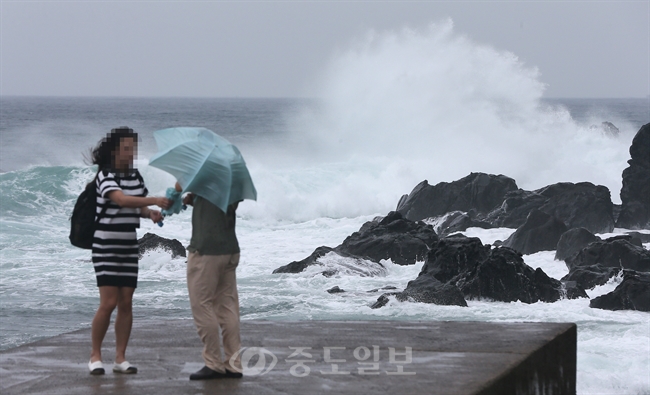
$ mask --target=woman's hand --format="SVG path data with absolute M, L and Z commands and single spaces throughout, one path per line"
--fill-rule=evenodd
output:
M 164 209 L 168 209 L 172 206 L 173 202 L 172 201 L 168 199 L 163 197 L 158 197 L 157 200 L 156 205 Z
M 149 213 L 149 218 L 155 223 L 157 223 L 163 220 L 163 217 L 160 211 L 156 210 L 151 210 L 150 208 Z

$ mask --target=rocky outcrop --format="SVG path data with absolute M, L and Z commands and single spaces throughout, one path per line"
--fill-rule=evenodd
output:
M 486 214 L 502 204 L 506 192 L 517 190 L 517 185 L 513 179 L 502 175 L 490 175 L 483 173 L 472 173 L 466 177 L 450 183 L 442 182 L 433 186 L 429 185 L 426 180 L 417 185 L 407 197 L 401 199 L 396 210 L 403 214 L 405 218 L 415 221 L 438 216 L 454 211 L 468 212 L 473 209 L 478 213 Z
M 351 256 L 363 257 L 375 262 L 379 262 L 383 259 L 390 259 L 393 263 L 401 265 L 409 265 L 423 260 L 431 247 L 437 243 L 438 237 L 431 226 L 420 222 L 414 222 L 403 218 L 399 212 L 391 212 L 379 222 L 372 221 L 364 224 L 360 230 L 347 237 L 342 244 L 335 248 L 336 252 L 347 254 Z
M 276 269 L 272 272 L 273 274 L 284 273 L 299 273 L 305 270 L 310 266 L 318 264 L 318 259 L 333 251 L 334 249 L 326 246 L 317 247 L 312 254 L 306 258 L 300 261 L 294 261 L 286 265 L 280 267 Z
M 398 301 L 414 301 L 439 304 L 464 306 L 465 299 L 483 299 L 508 302 L 520 300 L 525 303 L 534 303 L 538 301 L 553 302 L 564 297 L 571 298 L 588 297 L 585 291 L 574 280 L 565 283 L 549 277 L 540 269 L 534 269 L 525 264 L 520 253 L 510 248 L 504 247 L 493 248 L 489 245 L 485 245 L 477 238 L 471 238 L 461 235 L 452 235 L 439 241 L 435 247 L 427 254 L 426 260 L 417 278 L 409 283 L 403 292 L 384 293 L 371 307 L 378 308 L 388 304 L 389 296 L 394 295 Z
M 601 241 L 600 238 L 584 228 L 573 228 L 562 234 L 557 244 L 555 260 L 564 260 L 576 254 L 585 247 L 592 242 Z
M 429 275 L 444 283 L 453 281 L 461 274 L 472 269 L 479 263 L 487 259 L 490 253 L 490 246 L 483 245 L 480 239 L 466 237 L 462 235 L 455 235 L 440 240 L 436 246 L 428 254 L 424 264 L 418 276 Z
M 311 266 L 319 266 L 319 270 L 322 275 L 326 277 L 330 277 L 341 274 L 353 275 L 363 277 L 381 276 L 386 274 L 386 269 L 381 263 L 375 262 L 339 251 L 326 246 L 320 246 L 310 256 L 300 261 L 294 261 L 286 265 L 280 267 L 274 270 L 272 274 L 291 273 L 298 273 L 302 272 Z
M 381 308 L 390 302 L 389 296 L 394 296 L 399 302 L 412 302 L 427 303 L 441 305 L 452 305 L 466 307 L 467 304 L 461 292 L 455 285 L 448 283 L 443 283 L 439 281 L 431 275 L 426 274 L 418 276 L 415 280 L 410 281 L 405 289 L 401 292 L 393 292 L 385 293 L 378 297 L 377 301 L 370 306 L 373 309 Z
M 622 235 L 603 240 L 599 239 L 590 242 L 577 252 L 569 255 L 566 251 L 563 256 L 570 255 L 564 259 L 570 272 L 561 279 L 566 282 L 575 282 L 579 286 L 585 289 L 592 289 L 596 286 L 603 285 L 625 268 L 644 272 L 650 270 L 650 252 L 643 248 L 640 239 L 631 235 Z M 570 249 L 575 250 L 579 245 L 589 241 L 592 237 L 583 232 L 581 237 L 576 230 L 576 236 L 581 238 L 582 242 L 576 242 L 576 246 Z
M 360 230 L 347 237 L 340 245 L 334 248 L 323 246 L 319 247 L 308 257 L 300 261 L 295 261 L 274 270 L 273 273 L 300 273 L 310 266 L 315 265 L 323 265 L 323 260 L 326 255 L 334 257 L 340 267 L 347 266 L 347 271 L 358 272 L 359 275 L 370 275 L 383 273 L 384 268 L 380 261 L 389 258 L 394 264 L 407 265 L 424 260 L 430 248 L 438 242 L 438 238 L 431 225 L 420 222 L 414 222 L 403 218 L 399 212 L 391 212 L 386 217 L 365 223 Z M 323 270 L 324 275 L 331 276 L 341 271 L 339 267 L 330 265 L 328 269 Z M 373 263 L 379 266 L 372 269 Z
M 524 224 L 529 213 L 534 210 L 538 209 L 548 201 L 548 198 L 535 192 L 522 190 L 508 192 L 505 196 L 502 205 L 486 215 L 483 220 L 497 227 L 517 228 Z
M 631 232 L 627 232 L 627 235 L 631 236 L 633 239 L 637 239 L 642 243 L 650 243 L 650 233 L 642 233 L 633 231 Z
M 603 233 L 610 232 L 614 229 L 613 206 L 609 189 L 604 186 L 597 185 L 587 182 L 579 183 L 562 183 L 554 184 L 538 190 L 536 192 L 550 199 L 545 204 L 541 206 L 540 210 L 565 222 L 568 228 L 584 227 L 594 233 Z
M 177 239 L 167 239 L 151 233 L 146 233 L 143 237 L 138 240 L 139 252 L 139 258 L 141 259 L 146 253 L 150 251 L 163 250 L 171 254 L 171 258 L 182 257 L 186 257 L 186 249 Z
M 411 301 L 423 303 L 430 303 L 440 305 L 453 305 L 466 307 L 467 305 L 462 293 L 455 285 L 448 283 L 442 283 L 434 277 L 430 275 L 421 275 L 414 280 L 410 281 L 404 291 L 395 295 L 397 300 L 402 301 Z
M 426 180 L 416 186 L 409 195 L 404 195 L 399 201 L 397 210 L 410 220 L 435 219 L 429 223 L 435 222 L 439 235 L 446 235 L 475 226 L 484 228 L 497 227 L 519 228 L 526 220 L 531 211 L 538 210 L 555 217 L 564 222 L 568 229 L 582 227 L 594 233 L 611 232 L 614 228 L 614 208 L 609 190 L 605 187 L 586 182 L 576 183 L 558 183 L 533 191 L 519 190 L 514 179 L 501 175 L 496 176 L 482 173 L 471 173 L 468 177 L 449 183 L 444 182 L 431 186 Z
M 620 195 L 622 203 L 622 208 L 617 220 L 617 227 L 632 229 L 650 229 L 650 124 L 645 124 L 637 133 L 632 142 L 630 149 L 630 154 L 629 167 L 624 170 L 622 175 L 623 179 L 623 183 Z
M 608 267 L 597 264 L 589 266 L 579 266 L 570 271 L 569 273 L 561 279 L 564 282 L 575 282 L 577 286 L 581 287 L 583 289 L 592 289 L 597 286 L 606 284 L 611 278 L 616 276 L 620 271 L 620 269 L 615 267 Z
M 650 273 L 642 273 L 625 269 L 623 273 L 623 280 L 614 291 L 596 298 L 590 301 L 590 307 L 609 310 L 633 310 L 650 312 Z
M 469 228 L 474 227 L 489 229 L 494 227 L 490 223 L 478 220 L 475 218 L 476 214 L 473 210 L 467 213 L 456 211 L 437 217 L 428 219 L 426 222 L 432 224 L 437 235 L 441 237 L 445 237 L 454 233 L 465 231 Z
M 507 302 L 520 301 L 526 303 L 534 303 L 538 301 L 553 302 L 564 296 L 563 286 L 560 281 L 550 278 L 540 269 L 533 269 L 525 264 L 519 253 L 514 250 L 505 247 L 493 248 L 487 259 L 479 264 L 473 269 L 460 276 L 456 284 L 460 289 L 465 297 L 469 299 L 484 299 Z
M 346 291 L 337 286 L 335 286 L 331 288 L 326 291 L 331 294 L 339 293 L 343 293 Z
M 634 239 L 630 236 L 625 235 L 601 241 L 592 242 L 578 253 L 564 260 L 571 273 L 576 269 L 598 265 L 608 268 L 614 268 L 619 270 L 628 269 L 645 272 L 650 271 L 650 252 L 641 246 L 633 244 Z
M 372 309 L 377 309 L 383 307 L 389 303 L 389 299 L 387 294 L 383 294 L 377 299 L 378 300 L 369 307 Z
M 529 214 L 525 223 L 521 226 L 507 239 L 503 242 L 503 246 L 511 248 L 525 255 L 532 254 L 541 251 L 548 251 L 555 250 L 559 241 L 561 236 L 567 231 L 566 225 L 561 221 L 550 215 L 538 210 L 532 210 Z
M 498 227 L 512 227 L 517 228 L 524 224 L 529 213 L 536 209 L 552 216 L 564 222 L 569 229 L 579 227 L 583 227 L 594 233 L 601 233 L 610 232 L 614 229 L 613 206 L 609 190 L 603 186 L 598 186 L 584 181 L 583 183 L 558 183 L 533 191 L 516 191 L 506 194 L 503 205 L 480 219 Z
M 574 298 L 587 296 L 583 288 L 574 283 L 567 286 L 555 279 L 550 278 L 540 269 L 533 269 L 524 263 L 520 253 L 512 249 L 504 247 L 496 248 L 482 244 L 478 238 L 470 238 L 460 235 L 455 235 L 441 240 L 429 254 L 417 279 L 411 282 L 402 295 L 396 294 L 398 300 L 406 295 L 412 300 L 419 300 L 413 294 L 425 294 L 425 290 L 429 291 L 428 297 L 419 296 L 419 298 L 428 300 L 432 303 L 441 303 L 460 305 L 455 292 L 456 286 L 465 299 L 483 299 L 508 302 L 520 300 L 525 303 L 533 303 L 538 301 L 553 302 L 563 297 Z M 443 287 L 445 284 L 452 287 Z

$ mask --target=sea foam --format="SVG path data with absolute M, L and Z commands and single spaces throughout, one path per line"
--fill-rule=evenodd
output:
M 635 130 L 622 124 L 620 136 L 614 137 L 574 121 L 564 107 L 547 105 L 542 100 L 545 87 L 542 73 L 534 67 L 525 64 L 512 53 L 478 43 L 454 31 L 451 20 L 433 24 L 426 29 L 372 32 L 333 56 L 320 77 L 319 105 L 307 108 L 289 121 L 293 139 L 268 150 L 268 159 L 261 156 L 249 163 L 263 201 L 254 209 L 271 216 L 301 220 L 324 216 L 341 217 L 393 210 L 400 197 L 426 178 L 430 184 L 458 179 L 473 171 L 509 175 L 524 189 L 534 189 L 558 182 L 591 182 L 609 187 L 614 202 L 619 202 L 622 170 L 627 166 L 628 149 Z M 293 158 L 293 167 L 273 166 L 275 157 L 288 155 Z

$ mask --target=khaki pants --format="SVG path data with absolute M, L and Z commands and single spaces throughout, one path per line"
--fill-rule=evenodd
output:
M 206 366 L 213 370 L 223 373 L 226 368 L 230 371 L 242 372 L 241 362 L 238 352 L 240 348 L 239 305 L 235 274 L 239 261 L 240 254 L 226 255 L 202 255 L 190 252 L 187 267 L 187 280 L 192 313 L 198 333 L 204 345 L 203 356 Z M 224 353 L 225 358 L 222 362 L 221 355 L 219 328 L 222 332 Z M 233 355 L 237 356 L 229 361 Z

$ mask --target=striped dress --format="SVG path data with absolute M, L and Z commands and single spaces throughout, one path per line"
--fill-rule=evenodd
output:
M 122 286 L 136 288 L 138 271 L 138 246 L 136 230 L 140 225 L 141 208 L 128 208 L 119 206 L 108 198 L 107 194 L 111 191 L 120 190 L 126 195 L 145 197 L 148 192 L 138 171 L 134 170 L 129 174 L 122 174 L 114 173 L 108 170 L 103 170 L 98 173 L 96 178 L 97 194 L 97 215 L 104 211 L 95 230 L 92 249 L 92 260 L 97 280 L 97 286 Z

